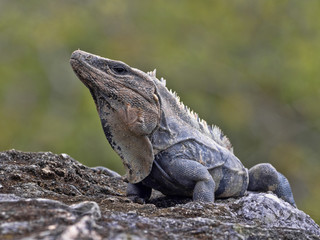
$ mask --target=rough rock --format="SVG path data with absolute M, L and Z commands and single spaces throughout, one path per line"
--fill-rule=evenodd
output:
M 125 197 L 126 184 L 120 176 L 114 172 L 103 167 L 91 168 L 84 166 L 66 154 L 57 155 L 49 152 L 30 153 L 11 150 L 0 153 L 0 239 L 147 239 L 320 239 L 320 227 L 305 213 L 278 198 L 270 193 L 257 193 L 249 192 L 243 198 L 219 200 L 213 204 L 194 202 L 190 199 L 166 197 L 155 191 L 150 201 L 144 205 L 133 203 Z

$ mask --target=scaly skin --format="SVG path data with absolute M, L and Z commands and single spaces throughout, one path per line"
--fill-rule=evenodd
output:
M 248 171 L 233 153 L 231 143 L 218 127 L 208 125 L 180 102 L 176 94 L 166 88 L 164 79 L 158 80 L 154 72 L 145 73 L 122 62 L 101 57 L 78 50 L 72 53 L 70 61 L 72 67 L 77 76 L 89 89 L 96 105 L 106 137 L 112 147 L 120 156 L 127 171 L 126 176 L 129 181 L 127 192 L 127 196 L 136 202 L 146 202 L 150 197 L 152 189 L 156 189 L 167 195 L 191 196 L 194 201 L 214 202 L 215 198 L 237 197 L 243 195 L 246 190 L 257 191 L 272 191 L 281 198 L 295 206 L 290 186 L 286 178 L 281 174 L 270 164 L 258 164 Z

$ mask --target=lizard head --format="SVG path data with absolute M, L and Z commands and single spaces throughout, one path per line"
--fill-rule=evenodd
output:
M 100 57 L 83 51 L 78 50 L 73 52 L 70 61 L 71 66 L 78 77 L 90 91 L 96 105 L 105 134 L 110 144 L 122 159 L 127 172 L 126 175 L 130 183 L 138 183 L 150 174 L 154 157 L 152 146 L 149 137 L 158 126 L 160 118 L 160 104 L 155 85 L 151 77 L 147 74 L 137 69 L 132 68 L 122 62 Z

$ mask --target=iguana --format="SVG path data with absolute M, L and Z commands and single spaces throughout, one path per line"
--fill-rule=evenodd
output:
M 255 191 L 271 191 L 295 207 L 295 201 L 288 180 L 270 164 L 259 164 L 247 170 L 233 153 L 233 149 L 229 140 L 217 126 L 210 126 L 195 113 L 182 103 L 177 95 L 166 87 L 166 81 L 162 78 L 157 80 L 156 71 L 146 73 L 137 69 L 133 68 L 122 62 L 100 57 L 77 49 L 72 54 L 70 61 L 72 68 L 78 77 L 90 91 L 97 108 L 105 135 L 111 146 L 123 161 L 129 183 L 127 189 L 127 196 L 137 202 L 145 202 L 150 198 L 152 189 L 156 189 L 166 195 L 175 195 L 192 197 L 193 201 L 214 202 L 215 198 L 239 197 L 244 195 L 246 190 Z

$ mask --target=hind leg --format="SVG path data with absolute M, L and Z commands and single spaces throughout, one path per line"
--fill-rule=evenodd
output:
M 290 185 L 287 179 L 270 164 L 265 163 L 261 164 L 258 164 L 249 169 L 249 182 L 248 191 L 259 191 L 264 192 L 271 191 L 275 193 L 279 197 L 296 207 Z

